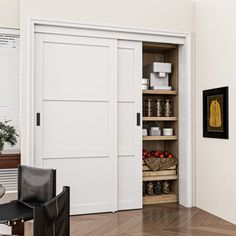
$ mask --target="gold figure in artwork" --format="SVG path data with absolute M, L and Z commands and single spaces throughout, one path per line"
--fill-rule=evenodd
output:
M 222 126 L 221 112 L 221 108 L 219 102 L 216 100 L 212 100 L 211 103 L 210 108 L 210 112 L 209 125 L 212 127 L 217 128 Z

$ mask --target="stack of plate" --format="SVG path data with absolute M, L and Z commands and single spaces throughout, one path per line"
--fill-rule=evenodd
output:
M 149 79 L 145 78 L 143 78 L 142 81 L 142 89 L 144 90 L 148 90 L 149 88 Z

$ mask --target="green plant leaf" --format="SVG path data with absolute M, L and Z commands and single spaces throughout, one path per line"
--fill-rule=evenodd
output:
M 0 122 L 0 153 L 3 150 L 5 143 L 9 143 L 12 147 L 13 146 L 17 143 L 17 139 L 18 133 L 17 135 L 15 127 L 8 124 L 11 121 L 10 120 L 6 121 Z

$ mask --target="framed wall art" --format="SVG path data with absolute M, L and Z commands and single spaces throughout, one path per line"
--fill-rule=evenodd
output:
M 229 134 L 228 119 L 228 87 L 221 87 L 219 88 L 211 89 L 203 91 L 203 137 L 215 138 L 228 139 Z

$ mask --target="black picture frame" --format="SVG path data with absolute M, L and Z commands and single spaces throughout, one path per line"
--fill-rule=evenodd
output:
M 228 106 L 228 94 L 229 88 L 227 87 L 219 87 L 221 88 L 216 88 L 203 91 L 203 137 L 213 138 L 228 139 L 229 137 L 229 133 Z

